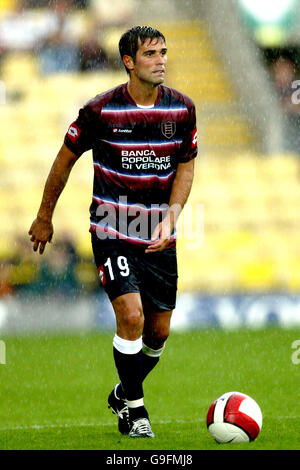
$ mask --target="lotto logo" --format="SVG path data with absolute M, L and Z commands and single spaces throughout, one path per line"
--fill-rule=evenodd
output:
M 103 285 L 107 284 L 106 283 L 106 279 L 104 271 L 104 269 L 103 265 L 99 267 L 98 270 L 99 277 L 102 284 Z
M 75 123 L 72 123 L 69 128 L 67 134 L 70 140 L 74 143 L 76 142 L 81 132 L 81 131 Z
M 197 128 L 195 128 L 192 134 L 192 148 L 193 148 L 197 146 Z

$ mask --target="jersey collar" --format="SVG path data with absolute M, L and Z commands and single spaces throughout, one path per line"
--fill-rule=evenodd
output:
M 123 92 L 126 99 L 132 104 L 137 107 L 137 105 L 130 95 L 127 89 L 127 83 L 123 84 Z M 157 97 L 154 104 L 154 107 L 157 106 L 161 99 L 162 93 L 162 86 L 160 85 L 158 85 L 158 90 Z

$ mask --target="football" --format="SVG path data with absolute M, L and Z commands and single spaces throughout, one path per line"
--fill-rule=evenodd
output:
M 255 440 L 259 434 L 262 426 L 262 413 L 260 408 L 256 401 L 249 396 L 235 391 L 226 393 L 215 399 L 209 408 L 207 415 L 206 422 L 208 430 L 211 435 L 218 443 L 241 442 L 247 442 Z

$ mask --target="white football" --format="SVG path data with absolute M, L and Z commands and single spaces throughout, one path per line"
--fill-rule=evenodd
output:
M 262 427 L 262 413 L 260 408 L 256 401 L 249 396 L 242 393 L 233 391 L 224 394 L 217 398 L 210 406 L 207 415 L 206 422 L 208 430 L 213 438 L 219 443 L 240 442 L 248 442 L 256 439 Z

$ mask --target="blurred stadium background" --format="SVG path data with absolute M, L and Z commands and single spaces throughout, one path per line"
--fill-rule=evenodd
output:
M 39 207 L 45 180 L 69 125 L 76 117 L 79 109 L 89 98 L 128 79 L 118 57 L 118 41 L 121 33 L 133 24 L 151 24 L 166 35 L 168 51 L 168 72 L 166 84 L 178 89 L 193 98 L 197 108 L 199 154 L 196 166 L 195 181 L 189 203 L 204 208 L 204 239 L 198 245 L 192 244 L 187 233 L 179 239 L 178 250 L 180 277 L 178 305 L 174 314 L 173 327 L 178 329 L 216 326 L 231 328 L 244 326 L 263 327 L 270 325 L 289 327 L 300 325 L 300 175 L 299 168 L 300 146 L 300 128 L 299 105 L 293 104 L 292 96 L 297 90 L 293 85 L 300 75 L 300 0 L 212 0 L 208 1 L 150 0 L 82 0 L 32 1 L 0 0 L 0 227 L 0 334 L 39 331 L 110 328 L 114 325 L 113 314 L 99 285 L 90 245 L 88 212 L 92 191 L 92 160 L 88 151 L 76 164 L 56 209 L 54 220 L 55 233 L 52 246 L 47 248 L 43 257 L 33 252 L 27 233 Z

